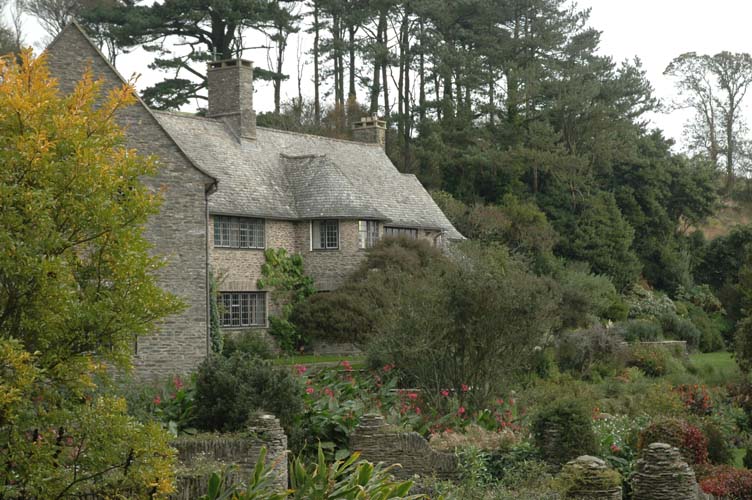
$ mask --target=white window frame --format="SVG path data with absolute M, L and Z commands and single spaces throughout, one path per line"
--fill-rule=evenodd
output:
M 310 233 L 311 249 L 312 251 L 325 250 L 338 250 L 340 247 L 340 227 L 339 220 L 335 219 L 321 219 L 319 220 L 312 220 L 310 226 L 311 230 Z M 322 226 L 327 226 L 331 227 L 333 224 L 336 228 L 336 241 L 335 245 L 331 245 L 329 239 L 329 235 L 324 236 L 324 243 L 322 247 Z
M 359 249 L 365 249 L 372 248 L 378 241 L 380 237 L 379 222 L 374 220 L 358 220 L 358 243 Z

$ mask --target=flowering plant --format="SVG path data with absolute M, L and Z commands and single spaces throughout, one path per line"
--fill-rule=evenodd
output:
M 191 426 L 194 416 L 195 375 L 186 381 L 179 376 L 175 376 L 157 390 L 152 400 L 153 413 L 157 418 L 174 437 L 181 433 L 191 434 L 196 432 Z

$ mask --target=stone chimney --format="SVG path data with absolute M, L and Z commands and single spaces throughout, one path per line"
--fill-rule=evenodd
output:
M 386 122 L 374 115 L 369 117 L 362 117 L 360 121 L 353 124 L 353 139 L 357 141 L 368 143 L 377 144 L 383 148 L 385 146 L 386 134 Z
M 256 139 L 256 116 L 253 107 L 253 63 L 242 58 L 209 62 L 207 71 L 208 105 L 207 117 L 224 120 L 239 137 L 249 139 Z

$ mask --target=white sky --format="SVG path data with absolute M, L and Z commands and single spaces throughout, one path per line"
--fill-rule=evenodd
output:
M 752 52 L 752 37 L 749 33 L 752 16 L 752 2 L 744 0 L 632 0 L 628 2 L 617 0 L 576 0 L 580 8 L 591 8 L 590 25 L 602 32 L 601 53 L 612 56 L 617 63 L 636 56 L 640 58 L 658 97 L 669 103 L 675 93 L 672 82 L 661 73 L 674 57 L 688 51 L 711 54 L 726 50 L 733 52 Z M 143 88 L 159 80 L 161 74 L 150 71 L 147 67 L 150 55 L 137 51 L 131 54 L 119 56 L 117 64 L 119 70 L 126 77 L 135 72 L 142 73 L 138 87 Z M 663 129 L 666 135 L 680 142 L 683 123 L 688 116 L 684 111 L 668 114 L 658 114 L 651 117 L 653 124 Z M 296 40 L 290 39 L 284 71 L 292 76 L 283 85 L 283 100 L 297 95 L 295 75 L 296 71 Z M 258 82 L 254 102 L 257 111 L 267 111 L 273 108 L 271 83 Z M 27 17 L 24 26 L 26 41 L 39 49 L 44 46 L 45 34 L 32 19 Z M 262 50 L 244 54 L 258 66 L 266 66 L 266 53 Z M 311 71 L 310 66 L 304 70 L 304 89 L 310 86 Z M 752 102 L 752 94 L 747 99 L 748 109 Z

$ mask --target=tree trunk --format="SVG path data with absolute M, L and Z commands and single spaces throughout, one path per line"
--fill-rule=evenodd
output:
M 314 118 L 316 125 L 319 125 L 321 120 L 320 94 L 319 57 L 319 39 L 320 35 L 319 30 L 319 8 L 318 1 L 314 0 L 313 7 L 314 31 L 313 60 L 314 58 Z

